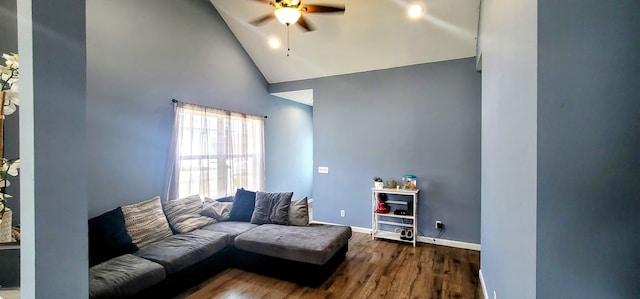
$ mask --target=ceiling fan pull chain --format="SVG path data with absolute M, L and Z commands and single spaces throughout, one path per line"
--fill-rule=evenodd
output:
M 287 57 L 289 57 L 290 49 L 290 33 L 289 29 L 290 27 L 288 23 L 287 25 Z

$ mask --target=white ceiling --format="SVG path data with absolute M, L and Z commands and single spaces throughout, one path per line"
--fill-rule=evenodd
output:
M 394 0 L 315 0 L 301 1 L 306 4 L 343 5 L 347 8 L 345 14 L 306 14 L 307 21 L 316 27 L 316 31 L 304 32 L 297 26 L 290 27 L 290 56 L 286 57 L 286 26 L 273 19 L 256 28 L 248 22 L 272 12 L 274 8 L 254 0 L 210 0 L 269 83 L 276 83 L 344 74 L 470 57 L 476 56 L 476 40 L 480 0 L 426 0 L 416 1 Z M 421 18 L 414 20 L 407 17 L 408 5 L 419 2 L 427 9 Z M 282 47 L 276 51 L 269 47 L 268 40 L 271 36 L 280 39 Z
M 270 94 L 276 96 L 301 103 L 306 105 L 313 106 L 313 89 L 303 89 L 299 90 L 280 92 L 276 92 Z

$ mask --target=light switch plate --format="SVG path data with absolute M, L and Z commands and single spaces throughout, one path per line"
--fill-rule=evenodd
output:
M 329 168 L 325 166 L 322 166 L 318 167 L 318 173 L 325 173 L 325 174 L 329 172 Z

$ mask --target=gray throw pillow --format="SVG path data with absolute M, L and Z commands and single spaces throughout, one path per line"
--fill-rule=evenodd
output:
M 223 202 L 213 199 L 209 198 L 205 198 L 205 200 L 201 214 L 201 215 L 206 216 L 213 218 L 218 221 L 226 221 L 229 219 L 230 213 L 233 203 L 234 202 Z
M 289 220 L 289 209 L 293 192 L 274 193 L 262 192 L 257 192 L 255 206 L 250 222 L 253 224 L 278 224 L 287 225 Z
M 215 220 L 209 217 L 202 216 L 201 213 L 203 208 L 203 204 L 199 195 L 193 195 L 185 198 L 173 200 L 163 203 L 163 209 L 170 224 L 178 233 L 187 233 L 199 228 L 216 222 Z
M 292 201 L 290 205 L 289 214 L 289 225 L 300 226 L 305 226 L 309 225 L 309 219 L 308 200 L 306 196 L 304 198 L 296 201 Z
M 162 208 L 160 197 L 157 196 L 146 201 L 130 205 L 126 205 L 121 207 L 123 214 L 127 231 L 133 241 L 138 247 L 142 247 L 146 245 L 173 235 Z

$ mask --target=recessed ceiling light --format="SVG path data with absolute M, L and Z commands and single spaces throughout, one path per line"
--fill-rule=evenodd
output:
M 408 9 L 408 16 L 413 19 L 415 19 L 419 18 L 423 15 L 424 11 L 424 8 L 422 4 L 420 3 L 415 3 L 411 5 L 410 5 Z
M 281 47 L 281 43 L 279 39 L 275 37 L 271 37 L 268 40 L 268 42 L 269 46 L 273 49 L 279 49 Z

